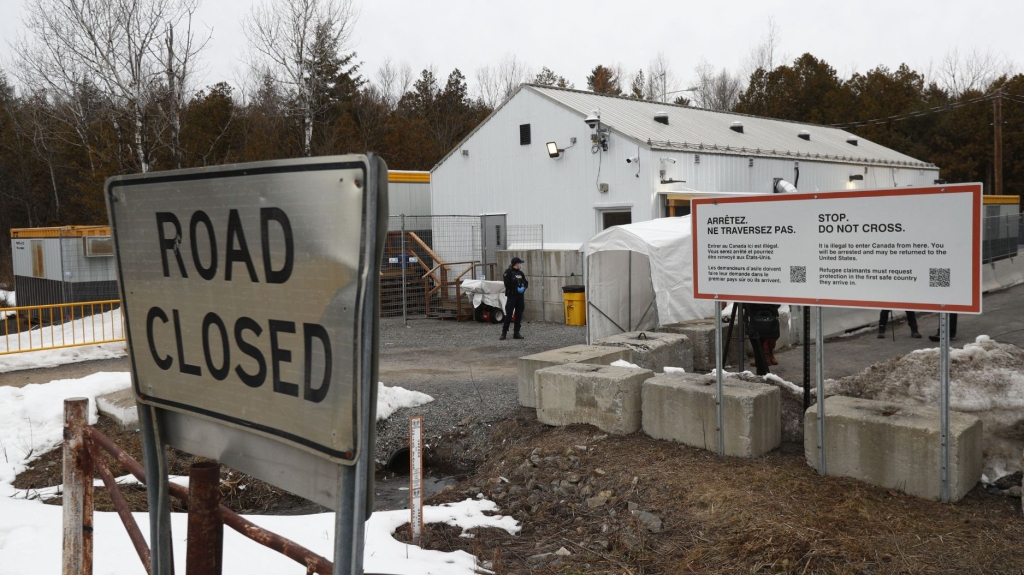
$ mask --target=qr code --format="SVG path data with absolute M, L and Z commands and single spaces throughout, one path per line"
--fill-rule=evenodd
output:
M 929 268 L 929 287 L 950 287 L 950 268 Z
M 790 283 L 806 283 L 806 266 L 790 266 Z

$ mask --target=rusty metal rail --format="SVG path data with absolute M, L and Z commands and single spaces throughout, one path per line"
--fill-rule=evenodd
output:
M 145 485 L 147 481 L 145 468 L 101 432 L 87 424 L 88 399 L 77 398 L 65 400 L 64 459 L 65 494 L 64 499 L 64 539 L 63 574 L 68 575 L 92 574 L 92 472 L 96 469 L 111 495 L 111 499 L 147 572 L 151 572 L 150 551 L 118 486 L 97 448 L 107 452 L 132 475 Z M 189 489 L 173 483 L 169 484 L 170 495 L 182 501 L 193 503 L 204 517 L 197 517 L 198 526 L 195 532 L 191 529 L 193 509 L 190 504 L 189 550 L 197 537 L 216 537 L 215 529 L 222 523 L 248 538 L 280 553 L 306 567 L 308 574 L 332 575 L 333 562 L 292 541 L 258 526 L 217 502 L 217 486 L 219 482 L 219 463 L 209 462 L 192 466 L 202 493 L 196 493 L 191 500 Z M 198 573 L 218 573 L 221 565 L 222 538 L 198 544 L 197 565 L 216 566 L 217 571 L 194 571 Z M 186 574 L 192 572 L 186 564 Z
M 64 304 L 0 307 L 0 356 L 11 354 L 125 341 L 123 319 L 115 318 L 120 312 L 120 300 L 106 300 L 101 301 Z

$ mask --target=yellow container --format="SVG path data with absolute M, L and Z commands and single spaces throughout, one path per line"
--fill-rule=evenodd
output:
M 573 286 L 563 286 L 563 293 L 565 320 L 566 325 L 581 326 L 586 325 L 586 302 L 584 286 L 578 285 Z

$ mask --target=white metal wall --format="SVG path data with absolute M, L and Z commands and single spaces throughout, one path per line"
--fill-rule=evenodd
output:
M 661 216 L 660 192 L 693 190 L 711 192 L 770 193 L 774 177 L 794 182 L 794 160 L 755 157 L 751 166 L 749 157 L 701 153 L 699 164 L 691 152 L 650 150 L 612 133 L 608 152 L 591 154 L 590 129 L 579 115 L 530 91 L 522 90 L 431 173 L 431 209 L 433 214 L 459 214 L 508 213 L 508 225 L 543 224 L 546 248 L 576 248 L 599 231 L 598 209 L 630 209 L 634 223 Z M 938 176 L 938 169 L 869 167 L 866 175 L 864 165 L 823 162 L 801 159 L 798 189 L 803 192 L 931 185 Z M 661 185 L 659 175 L 661 157 L 675 158 L 676 164 L 666 164 L 666 176 L 686 183 Z M 544 145 L 550 140 L 567 149 L 560 160 L 549 159 Z M 531 145 L 519 145 L 519 125 L 531 124 Z M 626 164 L 625 158 L 638 155 L 640 171 L 635 164 Z M 599 181 L 610 185 L 607 194 L 597 191 Z M 851 183 L 848 176 L 859 173 L 865 179 Z M 577 138 L 576 146 L 569 148 L 571 136 Z
M 63 265 L 64 281 L 70 283 L 99 282 L 97 281 L 112 282 L 117 280 L 115 258 L 111 256 L 85 257 L 85 242 L 88 238 L 78 237 L 61 238 L 63 245 Z
M 388 199 L 389 215 L 431 215 L 430 183 L 408 182 L 389 182 L 388 187 Z
M 62 281 L 62 264 L 59 238 L 12 238 L 12 249 L 13 271 L 14 275 L 31 278 L 33 277 L 33 242 L 40 242 L 42 246 L 43 275 L 36 279 L 43 279 L 55 281 Z
M 616 206 L 631 207 L 633 222 L 651 219 L 649 196 L 654 185 L 650 169 L 643 168 L 637 178 L 637 164 L 627 164 L 624 159 L 637 154 L 637 146 L 612 133 L 608 152 L 591 154 L 590 129 L 579 116 L 525 89 L 512 99 L 431 174 L 431 208 L 433 214 L 458 214 L 507 213 L 509 225 L 544 224 L 545 246 L 557 248 L 577 246 L 598 232 L 596 209 Z M 549 140 L 566 149 L 559 160 L 549 159 L 545 145 Z M 519 125 L 531 124 L 531 145 L 519 145 Z M 650 162 L 650 150 L 640 149 L 641 168 Z M 609 184 L 609 192 L 602 193 L 597 190 L 598 181 Z M 577 144 L 569 149 L 571 136 L 577 138 Z M 460 150 L 468 150 L 468 156 L 463 156 Z

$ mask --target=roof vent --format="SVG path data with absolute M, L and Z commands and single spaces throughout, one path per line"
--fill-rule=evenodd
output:
M 738 121 L 735 121 L 731 124 L 730 129 L 738 133 L 744 133 L 744 127 L 742 122 Z
M 798 137 L 805 140 L 810 141 L 810 133 L 806 130 L 801 130 L 798 135 Z
M 856 146 L 858 145 L 858 139 L 855 137 L 851 137 L 846 138 L 846 142 L 849 144 Z
M 665 125 L 669 125 L 669 118 L 667 112 L 660 111 L 655 113 L 654 120 L 657 122 Z

